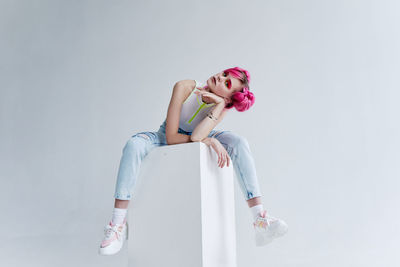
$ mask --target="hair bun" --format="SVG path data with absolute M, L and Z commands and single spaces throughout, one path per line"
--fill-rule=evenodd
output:
M 247 88 L 245 88 L 243 89 L 245 97 L 249 98 L 249 100 L 253 100 L 254 98 L 254 94 Z
M 234 107 L 240 112 L 246 111 L 247 110 L 254 104 L 255 100 L 254 94 L 253 93 L 249 91 L 247 87 L 246 87 L 244 88 L 243 88 L 242 92 L 237 92 L 233 95 Z

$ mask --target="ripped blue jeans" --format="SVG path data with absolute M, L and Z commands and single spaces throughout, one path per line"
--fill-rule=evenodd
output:
M 157 132 L 142 132 L 134 134 L 127 142 L 123 149 L 122 157 L 120 163 L 115 191 L 114 198 L 122 200 L 127 200 L 131 199 L 131 193 L 136 182 L 140 165 L 145 156 L 155 147 L 167 145 L 165 133 L 166 120 L 165 119 Z M 223 145 L 230 157 L 239 184 L 245 200 L 262 196 L 259 186 L 253 157 L 246 139 L 230 131 L 212 130 L 207 137 L 214 137 Z M 179 128 L 177 133 L 191 135 L 191 132 L 187 132 Z

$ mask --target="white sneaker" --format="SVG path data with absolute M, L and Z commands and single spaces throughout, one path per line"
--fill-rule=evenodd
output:
M 282 236 L 288 231 L 288 226 L 283 220 L 270 216 L 265 215 L 268 213 L 264 210 L 256 219 L 253 224 L 255 231 L 255 238 L 256 246 L 263 246 L 271 242 L 275 238 Z
M 111 220 L 109 224 L 104 227 L 104 235 L 105 235 L 100 245 L 99 252 L 99 254 L 104 255 L 111 255 L 115 254 L 120 251 L 123 245 L 125 238 L 128 239 L 128 224 L 125 217 L 123 224 L 119 224 L 113 225 Z

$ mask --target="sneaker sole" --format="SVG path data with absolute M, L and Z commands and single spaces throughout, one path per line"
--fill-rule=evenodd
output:
M 288 232 L 288 227 L 286 226 L 287 227 L 283 230 L 274 234 L 266 235 L 259 235 L 255 234 L 256 246 L 262 246 L 266 245 L 270 243 L 276 238 L 278 238 L 284 235 Z

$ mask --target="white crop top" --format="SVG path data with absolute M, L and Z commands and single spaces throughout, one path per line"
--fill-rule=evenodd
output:
M 206 116 L 209 111 L 213 109 L 214 103 L 207 104 L 202 101 L 202 96 L 194 93 L 198 87 L 202 88 L 204 86 L 200 81 L 195 80 L 196 85 L 195 86 L 191 93 L 183 103 L 182 105 L 180 117 L 179 127 L 183 130 L 187 132 L 192 132 L 195 128 Z

